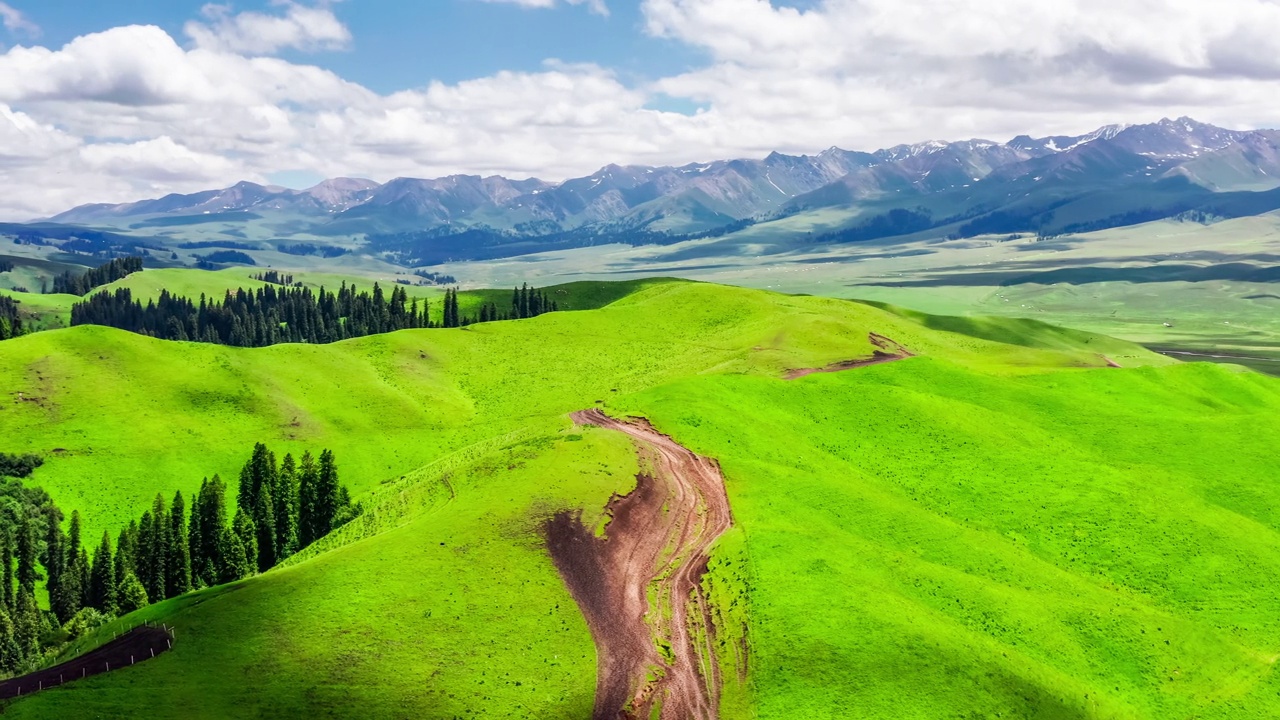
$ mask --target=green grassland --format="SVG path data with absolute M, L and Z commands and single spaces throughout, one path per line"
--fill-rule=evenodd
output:
M 130 290 L 134 298 L 144 301 L 158 299 L 162 291 L 194 299 L 202 296 L 220 301 L 227 292 L 239 289 L 255 290 L 268 284 L 254 278 L 264 270 L 254 268 L 236 267 L 209 271 L 174 268 L 145 270 L 99 288 L 94 292 L 110 292 L 121 288 Z M 428 302 L 433 321 L 442 322 L 445 287 L 396 284 L 397 279 L 417 280 L 414 276 L 399 274 L 368 275 L 289 270 L 278 270 L 313 290 L 335 291 L 344 284 L 354 285 L 362 291 L 370 291 L 376 282 L 388 293 L 395 287 L 402 288 L 410 298 Z M 563 310 L 580 310 L 600 308 L 652 282 L 652 279 L 618 282 L 577 281 L 540 289 Z M 14 298 L 37 330 L 62 328 L 70 326 L 71 306 L 82 299 L 76 296 L 17 292 L 0 288 L 0 294 Z M 472 289 L 459 292 L 459 309 L 464 318 L 477 316 L 482 305 L 492 303 L 503 313 L 510 311 L 513 291 L 506 289 Z
M 566 414 L 601 402 L 613 412 L 639 414 L 724 466 L 737 527 L 717 548 L 707 582 L 728 635 L 742 622 L 751 653 L 745 687 L 730 681 L 723 716 L 773 718 L 1037 717 L 1056 718 L 1271 717 L 1280 707 L 1274 673 L 1279 602 L 1266 589 L 1280 562 L 1280 521 L 1271 452 L 1280 436 L 1280 381 L 1226 366 L 1182 365 L 1126 342 L 1027 320 L 935 317 L 897 308 L 675 281 L 650 281 L 623 288 L 579 286 L 583 310 L 463 329 L 407 331 L 328 345 L 242 349 L 157 341 L 109 329 L 84 326 L 0 343 L 0 431 L 9 452 L 42 451 L 50 460 L 33 476 L 64 509 L 84 512 L 91 537 L 140 513 L 156 491 L 190 490 L 213 471 L 231 477 L 259 439 L 282 451 L 331 447 L 365 515 L 315 551 L 265 575 L 154 606 L 133 617 L 161 620 L 178 628 L 175 651 L 141 665 L 9 704 L 14 717 L 586 717 L 594 686 L 594 652 L 586 627 L 541 546 L 539 523 L 561 508 L 598 509 L 633 482 L 636 458 L 624 438 L 571 427 Z M 870 332 L 891 337 L 919 357 L 892 364 L 784 382 L 785 371 L 871 355 Z
M 1237 278 L 1242 269 L 1274 267 L 1280 255 L 1280 215 L 1274 213 L 1206 224 L 1169 220 L 1045 240 L 1030 235 L 981 237 L 950 241 L 936 232 L 864 243 L 814 244 L 812 236 L 840 227 L 848 212 L 829 208 L 757 225 L 727 236 L 664 246 L 602 246 L 485 262 L 447 264 L 439 270 L 495 287 L 525 280 L 547 285 L 570 279 L 621 279 L 653 274 L 788 292 L 879 301 L 942 315 L 1024 317 L 1116 336 L 1154 346 L 1280 357 L 1280 293 L 1273 283 Z M 1193 282 L 1178 278 L 1186 267 L 1207 272 Z M 1050 274 L 1055 271 L 1073 271 L 1070 281 Z
M 1280 568 L 1280 515 L 1276 514 L 1272 448 L 1280 438 L 1280 383 L 1215 365 L 1008 377 L 965 372 L 941 360 L 921 358 L 853 373 L 809 377 L 789 386 L 757 378 L 717 377 L 674 383 L 626 400 L 625 410 L 647 413 L 659 427 L 722 462 L 750 560 L 752 675 L 759 717 L 1243 718 L 1276 713 L 1277 603 L 1269 581 Z

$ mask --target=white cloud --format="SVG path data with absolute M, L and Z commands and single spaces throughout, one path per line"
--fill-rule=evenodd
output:
M 591 12 L 607 17 L 609 13 L 605 0 L 480 0 L 484 2 L 512 4 L 531 9 L 548 9 L 557 7 L 561 4 L 574 5 L 587 5 Z
M 23 13 L 4 2 L 0 2 L 0 22 L 9 32 L 20 33 L 34 37 L 40 35 L 40 28 L 28 20 Z
M 283 48 L 345 47 L 352 38 L 326 5 L 279 4 L 275 15 L 214 10 L 188 29 L 188 48 L 157 27 L 119 27 L 77 38 L 61 48 L 14 47 L 0 55 L 0 217 L 17 219 L 57 212 L 80 202 L 115 202 L 265 179 L 279 170 L 301 170 L 328 176 L 429 177 L 457 172 L 562 178 L 587 173 L 608 162 L 652 164 L 816 150 L 835 144 L 852 149 L 872 149 L 909 141 L 1080 132 L 1111 122 L 1152 120 L 1184 114 L 1234 127 L 1270 125 L 1280 116 L 1280 34 L 1280 6 L 1266 0 L 1057 0 L 824 0 L 801 10 L 762 0 L 643 0 L 644 31 L 701 50 L 709 59 L 689 72 L 637 84 L 599 65 L 548 63 L 542 68 L 380 94 L 321 68 L 265 56 Z M 659 96 L 687 99 L 706 109 L 690 116 L 650 109 Z M 529 6 L 554 5 L 550 0 L 518 0 Z
M 201 10 L 206 22 L 190 21 L 185 25 L 184 32 L 198 48 L 251 55 L 269 55 L 287 47 L 307 51 L 346 49 L 352 42 L 350 31 L 335 15 L 327 3 L 312 8 L 289 0 L 273 0 L 273 4 L 284 7 L 284 16 L 252 12 L 233 14 L 229 5 L 208 4 Z

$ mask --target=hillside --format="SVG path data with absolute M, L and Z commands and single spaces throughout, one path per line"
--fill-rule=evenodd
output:
M 34 475 L 64 508 L 84 511 L 94 534 L 138 512 L 156 490 L 190 489 L 212 471 L 231 476 L 254 440 L 285 448 L 332 446 L 366 514 L 323 546 L 266 575 L 147 608 L 140 615 L 176 626 L 175 650 L 145 664 L 12 703 L 5 712 L 20 717 L 128 714 L 145 705 L 157 717 L 358 716 L 584 717 L 590 713 L 595 675 L 592 636 L 542 544 L 541 525 L 554 511 L 581 508 L 590 527 L 610 497 L 634 486 L 638 458 L 622 434 L 571 426 L 568 413 L 601 404 L 612 415 L 644 414 L 663 432 L 723 466 L 736 526 L 715 548 L 705 587 L 715 601 L 724 689 L 721 717 L 936 717 L 938 711 L 1033 717 L 1262 717 L 1274 711 L 1274 600 L 1263 589 L 1280 559 L 1268 450 L 1280 437 L 1280 385 L 1262 376 L 1222 367 L 1176 364 L 1121 341 L 1019 321 L 947 319 L 841 301 L 667 281 L 647 285 L 601 309 L 453 330 L 407 331 L 324 346 L 282 346 L 249 350 L 161 342 L 97 327 L 43 333 L 0 344 L 4 382 L 39 401 L 15 401 L 0 413 L 1 432 L 35 450 L 65 449 Z M 872 332 L 915 353 L 909 360 L 788 381 L 782 374 L 872 355 Z

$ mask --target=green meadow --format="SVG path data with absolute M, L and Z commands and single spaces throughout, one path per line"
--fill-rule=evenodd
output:
M 175 649 L 151 661 L 7 704 L 13 717 L 589 717 L 595 684 L 595 651 L 585 623 L 544 549 L 541 524 L 559 509 L 583 509 L 588 524 L 603 524 L 607 499 L 633 487 L 638 466 L 630 441 L 602 430 L 572 427 L 568 413 L 599 404 L 615 415 L 639 415 L 724 468 L 736 526 L 716 548 L 705 584 L 716 605 L 722 667 L 731 667 L 739 638 L 748 652 L 745 676 L 726 678 L 723 718 L 1265 718 L 1280 714 L 1280 684 L 1274 676 L 1280 603 L 1267 589 L 1280 566 L 1280 494 L 1273 481 L 1280 416 L 1280 381 L 1238 367 L 1179 363 L 1122 340 L 1025 319 L 937 316 L 886 306 L 679 281 L 650 280 L 624 284 L 582 283 L 547 289 L 566 312 L 454 330 L 412 330 L 327 345 L 247 349 L 159 341 L 97 326 L 42 332 L 0 344 L 0 450 L 46 455 L 33 477 L 65 511 L 80 510 L 92 539 L 142 513 L 156 492 L 190 491 L 215 472 L 232 481 L 256 441 L 283 453 L 332 448 L 362 516 L 282 567 L 250 579 L 154 605 L 120 621 L 158 620 L 176 627 Z M 870 332 L 889 337 L 916 355 L 904 361 L 787 381 L 787 371 L 871 356 Z M 192 271 L 145 271 L 127 281 L 191 290 L 225 281 Z M 511 290 L 464 294 L 461 304 L 509 303 Z M 66 650 L 70 656 L 110 637 L 110 627 Z

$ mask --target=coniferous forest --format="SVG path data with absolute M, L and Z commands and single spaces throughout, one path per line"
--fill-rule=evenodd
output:
M 25 334 L 26 330 L 18 309 L 19 303 L 7 296 L 0 296 L 0 340 L 10 339 Z
M 20 480 L 41 464 L 39 457 L 0 455 L 0 675 L 30 671 L 49 652 L 120 615 L 204 587 L 227 583 L 266 571 L 358 515 L 361 507 L 352 504 L 346 487 L 340 483 L 334 454 L 326 449 L 317 458 L 306 452 L 299 461 L 287 454 L 280 463 L 267 447 L 258 443 L 242 470 L 234 508 L 227 508 L 227 485 L 217 476 L 205 480 L 190 504 L 180 491 L 169 501 L 157 494 L 150 509 L 118 532 L 114 544 L 108 532 L 94 545 L 82 535 L 82 517 L 74 511 L 68 520 L 42 489 L 26 487 Z M 49 611 L 41 610 L 35 597 L 42 579 L 48 592 Z
M 96 288 L 119 280 L 143 269 L 142 257 L 132 256 L 113 260 L 99 267 L 78 275 L 68 271 L 54 278 L 52 290 L 53 294 L 70 294 L 84 296 Z
M 409 329 L 441 327 L 453 328 L 491 321 L 531 318 L 559 309 L 542 291 L 525 285 L 514 290 L 509 312 L 500 312 L 496 303 L 484 303 L 475 316 L 461 316 L 457 289 L 446 291 L 441 323 L 430 321 L 428 301 L 409 298 L 404 288 L 394 286 L 389 295 L 376 282 L 371 293 L 345 284 L 336 292 L 299 287 L 268 286 L 254 290 L 229 291 L 220 303 L 201 296 L 198 302 L 162 291 L 158 301 L 136 301 L 128 288 L 98 293 L 72 307 L 71 324 L 108 326 L 167 340 L 203 342 L 243 347 L 262 347 L 282 343 L 324 344 L 369 335 Z

